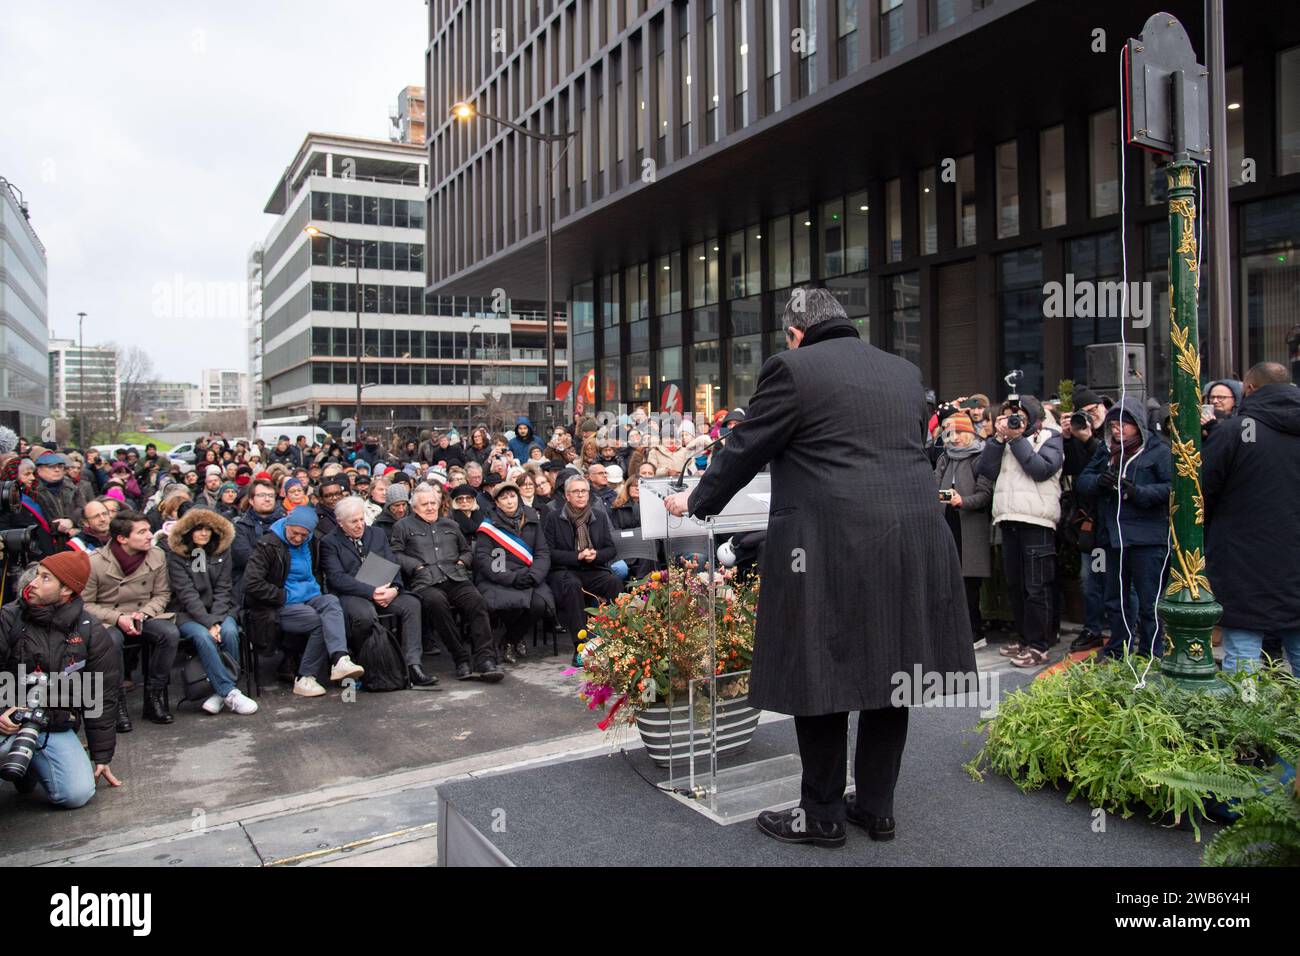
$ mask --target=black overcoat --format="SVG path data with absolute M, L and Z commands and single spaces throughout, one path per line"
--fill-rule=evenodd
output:
M 939 487 L 922 444 L 927 410 L 918 367 L 861 341 L 850 322 L 840 319 L 812 327 L 799 348 L 774 355 L 764 363 L 744 423 L 735 428 L 690 496 L 689 509 L 696 516 L 715 515 L 767 462 L 771 464 L 771 500 L 750 685 L 750 704 L 764 709 L 801 716 L 889 707 L 901 674 L 911 675 L 917 663 L 926 672 L 973 673 L 975 664 L 960 567 L 952 536 L 935 504 Z

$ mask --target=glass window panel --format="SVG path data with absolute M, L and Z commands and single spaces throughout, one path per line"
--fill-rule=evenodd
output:
M 957 159 L 956 174 L 957 178 L 954 189 L 956 234 L 955 243 L 958 247 L 974 245 L 976 238 L 975 165 L 974 156 L 969 154 Z
M 682 383 L 682 351 L 680 347 L 662 348 L 658 355 L 659 379 L 660 387 L 657 391 L 661 393 L 654 396 L 656 402 L 659 398 L 666 383 Z
M 792 268 L 792 279 L 794 284 L 811 281 L 811 236 L 812 224 L 810 212 L 806 211 L 793 213 L 792 224 L 793 247 Z
M 1066 222 L 1066 193 L 1063 125 L 1040 131 L 1040 196 L 1041 228 L 1050 228 L 1062 225 Z
M 379 225 L 384 226 L 392 226 L 394 221 L 394 200 L 391 198 L 381 197 L 379 201 Z
M 628 357 L 629 380 L 628 401 L 650 401 L 651 384 L 650 363 L 650 355 L 648 351 L 631 353 Z
M 896 262 L 902 260 L 902 220 L 901 197 L 901 179 L 892 179 L 886 185 L 886 210 L 888 237 L 888 243 L 886 251 L 886 257 L 888 262 Z
M 368 225 L 378 225 L 378 197 L 367 196 L 363 198 L 363 213 L 364 223 Z
M 886 301 L 887 317 L 886 329 L 890 340 L 890 351 L 920 366 L 920 310 L 919 273 L 912 272 L 890 277 Z
M 936 179 L 934 166 L 921 171 L 918 180 L 918 195 L 921 255 L 937 253 L 937 200 L 935 188 Z
M 716 411 L 723 407 L 721 388 L 720 350 L 718 341 L 696 342 L 692 349 L 693 357 L 692 401 L 697 420 L 701 418 L 711 421 Z
M 1043 334 L 1042 258 L 1040 249 L 1032 248 L 998 255 L 998 307 L 1002 330 L 1002 346 L 1001 367 L 1008 370 L 1021 369 L 1026 373 L 1021 388 L 1025 393 L 1043 395 Z
M 844 272 L 844 224 L 843 200 L 838 198 L 822 204 L 820 211 L 822 275 L 824 277 L 835 276 Z
M 996 158 L 997 169 L 996 178 L 998 213 L 997 237 L 1002 239 L 1019 235 L 1018 158 L 1017 143 L 1013 140 L 997 145 Z
M 728 407 L 747 406 L 754 391 L 759 370 L 762 364 L 762 336 L 757 334 L 732 339 L 730 348 L 731 356 Z
M 1277 65 L 1279 175 L 1285 175 L 1300 172 L 1300 45 L 1278 54 Z
M 746 240 L 745 287 L 746 295 L 757 295 L 761 290 L 761 247 L 762 235 L 760 227 L 754 226 L 745 230 Z
M 1089 129 L 1089 167 L 1091 180 L 1090 203 L 1090 214 L 1093 218 L 1114 214 L 1119 211 L 1118 140 L 1118 122 L 1116 109 L 1110 109 L 1091 115 Z
M 844 272 L 859 272 L 868 268 L 869 254 L 869 199 L 866 191 L 848 195 L 846 202 L 845 258 L 844 265 Z
M 744 232 L 738 231 L 730 234 L 726 237 L 727 251 L 727 277 L 728 299 L 742 297 L 745 293 L 745 268 L 744 259 L 745 249 Z
M 616 327 L 620 320 L 620 311 L 621 277 L 617 272 L 602 277 L 601 294 L 602 326 L 606 328 Z

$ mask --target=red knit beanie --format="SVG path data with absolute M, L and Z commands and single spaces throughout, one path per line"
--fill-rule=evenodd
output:
M 90 572 L 90 564 L 88 556 L 84 551 L 74 550 L 60 552 L 45 558 L 39 564 L 44 567 L 62 583 L 78 594 L 85 588 Z

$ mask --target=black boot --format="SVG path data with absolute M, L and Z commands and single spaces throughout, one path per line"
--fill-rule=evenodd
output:
M 133 725 L 129 717 L 125 700 L 122 700 L 119 704 L 116 722 L 116 732 L 119 734 L 130 733 L 133 729 Z
M 433 689 L 440 682 L 438 677 L 426 674 L 418 664 L 408 666 L 408 679 L 413 688 L 418 689 Z
M 515 656 L 513 647 L 510 643 L 502 641 L 501 646 L 501 660 L 508 664 L 517 664 L 517 659 Z
M 146 689 L 144 700 L 144 715 L 146 719 L 159 724 L 170 724 L 174 722 L 174 717 L 169 711 L 164 689 Z

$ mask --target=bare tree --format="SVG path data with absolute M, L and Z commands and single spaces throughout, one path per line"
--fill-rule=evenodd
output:
M 154 379 L 152 361 L 144 350 L 137 346 L 119 347 L 109 344 L 116 351 L 119 382 L 119 400 L 117 404 L 117 414 L 103 424 L 110 443 L 117 442 L 123 432 L 127 431 L 142 418 L 144 410 L 145 386 Z

